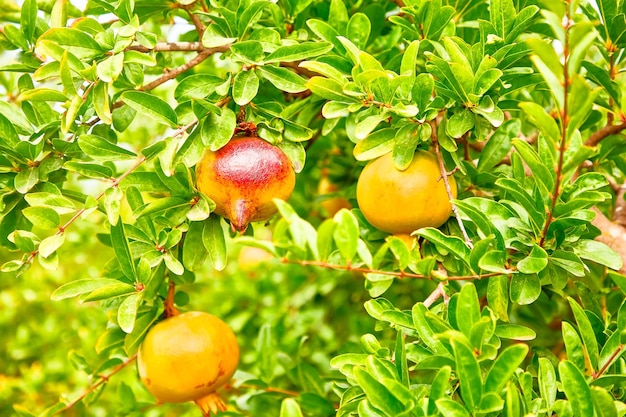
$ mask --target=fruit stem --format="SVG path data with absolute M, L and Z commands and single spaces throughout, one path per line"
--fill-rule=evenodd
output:
M 195 403 L 201 410 L 204 417 L 211 417 L 212 413 L 216 414 L 219 412 L 227 410 L 227 406 L 216 391 L 207 395 L 196 400 Z
M 175 307 L 174 303 L 175 289 L 175 284 L 171 279 L 169 282 L 168 292 L 164 304 L 164 313 L 166 318 L 175 316 L 180 314 L 179 310 Z

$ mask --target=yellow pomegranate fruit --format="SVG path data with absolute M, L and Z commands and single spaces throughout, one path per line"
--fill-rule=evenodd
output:
M 321 206 L 325 211 L 328 217 L 333 217 L 339 210 L 343 208 L 350 209 L 351 205 L 347 199 L 342 197 L 337 196 L 324 199 L 320 203 Z M 322 197 L 328 194 L 332 194 L 338 191 L 337 185 L 331 182 L 327 176 L 322 176 L 322 177 L 318 185 L 318 195 Z
M 239 348 L 234 334 L 228 325 L 218 318 L 210 314 L 202 312 L 185 312 L 165 319 L 150 329 L 138 351 L 137 362 L 140 378 L 147 388 L 160 403 L 170 403 L 195 401 L 205 416 L 227 409 L 215 391 L 229 381 L 235 372 L 239 361 Z
M 230 219 L 233 230 L 244 232 L 250 222 L 267 220 L 278 211 L 272 199 L 276 198 L 287 200 L 295 187 L 295 173 L 290 161 L 281 149 L 259 138 L 253 137 L 235 138 L 215 152 L 206 150 L 196 169 L 197 188 L 216 203 L 215 213 Z
M 415 230 L 424 227 L 440 227 L 449 217 L 452 210 L 451 204 L 442 179 L 436 157 L 432 153 L 424 151 L 417 151 L 409 167 L 405 171 L 400 171 L 395 168 L 391 152 L 369 163 L 363 170 L 358 180 L 357 187 L 357 201 L 364 216 L 373 226 L 383 231 L 394 234 L 409 234 Z M 454 199 L 457 195 L 455 178 L 448 177 Z

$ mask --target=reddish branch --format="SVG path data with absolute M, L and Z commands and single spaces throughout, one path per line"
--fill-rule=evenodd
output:
M 112 371 L 105 375 L 98 375 L 98 380 L 92 385 L 88 388 L 77 398 L 68 404 L 63 408 L 54 413 L 53 416 L 59 415 L 69 410 L 81 401 L 88 395 L 93 392 L 98 388 L 109 381 L 109 379 L 133 362 L 136 358 L 137 354 L 135 354 L 127 359 L 127 360 L 113 368 Z
M 606 126 L 592 134 L 585 143 L 585 145 L 590 146 L 595 146 L 606 137 L 617 134 L 626 129 L 626 121 L 622 122 L 622 123 L 615 125 Z
M 360 267 L 355 267 L 349 264 L 345 265 L 335 264 L 331 264 L 321 261 L 295 260 L 284 258 L 280 262 L 287 264 L 294 264 L 304 266 L 315 266 L 330 269 L 341 270 L 366 274 L 370 273 L 375 274 L 386 275 L 402 279 L 409 278 L 416 279 L 435 280 L 430 276 L 402 271 L 389 271 Z M 497 273 L 480 274 L 461 276 L 450 276 L 442 279 L 448 281 L 473 280 L 478 280 L 491 277 L 504 275 L 507 273 Z M 514 273 L 516 271 L 507 271 L 510 273 Z
M 566 12 L 566 22 L 564 25 L 565 35 L 565 39 L 563 51 L 564 57 L 563 72 L 564 78 L 563 107 L 561 114 L 562 125 L 561 128 L 561 139 L 558 151 L 559 155 L 558 163 L 556 168 L 555 187 L 552 196 L 552 200 L 551 207 L 547 214 L 547 218 L 540 239 L 539 246 L 543 248 L 548 231 L 553 219 L 553 214 L 561 191 L 562 173 L 564 162 L 564 157 L 567 140 L 567 128 L 569 123 L 568 110 L 568 95 L 570 82 L 568 64 L 569 66 L 569 31 L 570 23 L 569 14 Z
M 149 83 L 141 87 L 140 90 L 151 90 L 172 79 L 176 77 L 191 68 L 201 63 L 214 53 L 212 49 L 210 50 L 206 50 L 197 54 L 194 58 L 182 65 L 172 70 L 166 72 L 162 75 L 156 79 Z

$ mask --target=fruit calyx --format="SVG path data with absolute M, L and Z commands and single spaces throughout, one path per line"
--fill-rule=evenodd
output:
M 216 151 L 206 150 L 196 168 L 197 188 L 216 203 L 216 213 L 230 220 L 233 231 L 244 233 L 250 222 L 267 220 L 278 211 L 272 199 L 276 198 L 286 200 L 290 197 L 295 185 L 295 173 L 291 162 L 281 149 L 258 137 L 249 136 L 234 138 L 223 147 Z

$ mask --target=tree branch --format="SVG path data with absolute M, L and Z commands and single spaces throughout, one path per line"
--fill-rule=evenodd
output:
M 136 51 L 145 53 L 154 51 L 155 52 L 174 52 L 179 51 L 186 52 L 193 51 L 202 52 L 206 50 L 215 49 L 215 52 L 222 52 L 228 49 L 224 47 L 210 48 L 205 48 L 200 41 L 196 42 L 159 42 L 152 48 L 148 48 L 142 45 L 132 45 L 126 48 L 125 51 Z
M 590 136 L 585 143 L 586 146 L 595 146 L 604 139 L 609 136 L 617 134 L 626 129 L 626 121 L 622 122 L 622 123 L 615 125 L 606 126 L 597 131 Z
M 69 403 L 63 408 L 54 413 L 53 416 L 59 415 L 69 410 L 81 401 L 88 395 L 93 392 L 99 387 L 104 384 L 108 382 L 110 378 L 119 372 L 134 361 L 137 356 L 136 352 L 135 354 L 122 363 L 113 368 L 111 372 L 105 375 L 98 375 L 98 380 L 81 394 L 79 397 Z
M 402 271 L 389 271 L 359 267 L 355 267 L 351 265 L 330 264 L 322 261 L 294 260 L 283 258 L 280 261 L 285 264 L 294 264 L 304 266 L 315 266 L 330 269 L 342 270 L 352 272 L 356 272 L 365 274 L 370 273 L 392 276 L 401 279 L 409 278 L 418 279 L 432 280 L 434 279 L 430 276 Z M 442 280 L 452 281 L 469 280 L 478 280 L 495 276 L 506 275 L 505 273 L 497 273 L 478 274 L 465 276 L 451 276 L 443 278 Z M 514 273 L 514 271 L 509 271 L 510 273 Z
M 197 54 L 194 58 L 182 65 L 172 70 L 166 72 L 162 75 L 156 79 L 149 83 L 141 87 L 140 90 L 151 90 L 172 79 L 176 77 L 191 68 L 199 64 L 205 60 L 215 52 L 211 50 L 206 50 Z

